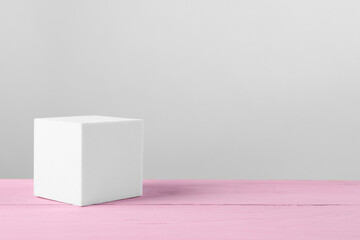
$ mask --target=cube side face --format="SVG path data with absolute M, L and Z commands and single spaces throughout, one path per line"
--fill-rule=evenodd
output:
M 83 181 L 82 204 L 87 205 L 105 202 L 138 196 L 142 195 L 143 167 L 143 121 L 137 120 L 138 121 L 115 122 L 109 123 L 83 124 L 83 160 L 82 165 L 83 169 L 82 178 Z
M 81 180 L 82 136 L 82 132 L 81 124 L 67 123 L 51 121 L 39 119 L 34 119 L 34 195 L 49 199 L 77 205 L 81 205 Z

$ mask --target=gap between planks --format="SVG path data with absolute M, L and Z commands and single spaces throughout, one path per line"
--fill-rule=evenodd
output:
M 85 206 L 83 207 L 102 206 L 155 206 L 237 206 L 252 207 L 250 206 L 259 207 L 257 206 L 266 207 L 314 207 L 339 206 L 344 207 L 348 206 L 351 207 L 356 206 L 360 206 L 360 204 L 95 204 L 93 205 Z M 67 204 L 0 204 L 0 206 L 73 206 L 75 205 Z

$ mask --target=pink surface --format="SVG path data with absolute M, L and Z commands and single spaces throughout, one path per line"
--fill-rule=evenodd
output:
M 360 239 L 360 181 L 253 181 L 231 180 L 147 180 L 144 184 L 144 196 L 142 197 L 85 207 L 78 207 L 44 199 L 32 197 L 32 180 L 0 180 L 0 239 L 138 239 L 248 239 L 287 239 L 327 239 Z

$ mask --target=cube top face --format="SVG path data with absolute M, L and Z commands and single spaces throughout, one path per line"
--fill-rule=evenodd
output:
M 114 117 L 102 116 L 93 115 L 90 115 L 86 116 L 74 116 L 62 117 L 42 118 L 38 118 L 34 120 L 44 120 L 62 122 L 66 122 L 83 124 L 98 123 L 108 123 L 115 122 L 134 121 L 142 121 L 141 119 L 123 118 Z
M 34 195 L 41 197 L 81 206 L 105 202 L 142 195 L 143 144 L 143 121 L 138 119 L 128 119 L 94 116 L 84 116 L 82 117 L 73 117 L 55 118 L 35 119 L 34 124 Z

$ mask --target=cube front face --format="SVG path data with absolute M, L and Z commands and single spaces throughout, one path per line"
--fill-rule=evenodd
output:
M 81 125 L 72 123 L 50 121 L 39 119 L 35 119 L 34 124 L 34 195 L 71 204 L 81 205 L 81 174 L 82 170 L 81 166 L 82 156 L 82 133 Z
M 36 119 L 34 125 L 34 195 L 50 199 L 82 206 L 138 196 L 142 195 L 143 143 L 143 120 L 127 120 L 108 122 L 72 122 L 54 121 L 46 119 Z

